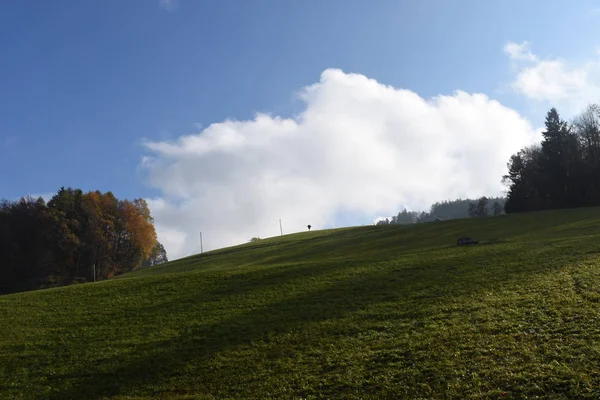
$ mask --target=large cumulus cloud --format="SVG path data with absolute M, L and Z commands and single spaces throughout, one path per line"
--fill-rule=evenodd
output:
M 371 219 L 378 215 L 392 215 L 401 207 L 424 210 L 434 201 L 459 197 L 501 194 L 501 180 L 510 154 L 535 140 L 536 135 L 529 122 L 517 113 L 482 94 L 471 94 L 460 91 L 426 100 L 411 91 L 386 86 L 362 75 L 328 69 L 322 73 L 320 81 L 302 90 L 305 108 L 298 117 L 288 118 L 260 114 L 251 120 L 214 123 L 196 134 L 184 136 L 173 142 L 148 142 L 146 146 L 149 154 L 143 160 L 150 184 L 161 190 L 162 196 L 148 200 L 156 222 L 159 236 L 173 259 L 199 251 L 199 232 L 203 231 L 205 250 L 243 242 L 254 236 L 266 237 L 279 234 L 279 218 L 283 219 L 285 232 L 302 231 L 309 222 L 316 227 L 328 226 L 341 211 Z

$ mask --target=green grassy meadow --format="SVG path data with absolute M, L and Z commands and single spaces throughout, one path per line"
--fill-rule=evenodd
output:
M 590 208 L 400 226 L 373 226 L 308 232 L 278 237 L 190 257 L 102 282 L 17 294 L 0 297 L 0 399 L 318 399 L 445 399 L 600 398 L 600 208 Z M 459 236 L 472 236 L 487 243 L 461 248 L 454 244 Z

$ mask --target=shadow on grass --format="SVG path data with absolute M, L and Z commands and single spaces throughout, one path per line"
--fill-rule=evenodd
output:
M 225 349 L 235 347 L 272 336 L 286 333 L 299 328 L 304 324 L 339 318 L 374 303 L 391 300 L 389 291 L 381 289 L 395 282 L 388 276 L 377 276 L 357 279 L 341 283 L 319 290 L 271 304 L 266 307 L 227 319 L 211 325 L 193 328 L 174 339 L 155 344 L 137 347 L 136 351 L 140 356 L 125 360 L 118 360 L 119 367 L 111 371 L 106 371 L 102 368 L 92 366 L 87 370 L 72 374 L 55 377 L 54 382 L 59 383 L 64 379 L 72 380 L 73 386 L 63 388 L 49 398 L 53 400 L 77 398 L 96 399 L 123 394 L 138 390 L 148 384 L 156 384 L 183 373 L 182 369 L 189 364 L 201 365 Z M 371 294 L 358 296 L 355 294 L 363 292 L 367 287 Z
M 303 329 L 303 326 L 341 318 L 376 304 L 401 300 L 408 306 L 404 318 L 417 319 L 425 317 L 429 309 L 427 305 L 451 292 L 452 296 L 469 296 L 479 291 L 512 281 L 522 281 L 538 274 L 548 273 L 553 269 L 561 268 L 561 249 L 549 247 L 541 250 L 543 257 L 556 262 L 551 265 L 530 264 L 525 268 L 520 264 L 523 248 L 506 250 L 512 263 L 500 266 L 488 265 L 476 270 L 468 263 L 453 265 L 452 259 L 435 259 L 430 263 L 398 268 L 391 267 L 369 271 L 365 266 L 365 274 L 356 274 L 345 280 L 338 280 L 326 287 L 286 298 L 206 326 L 192 326 L 184 330 L 174 339 L 165 340 L 157 344 L 147 344 L 136 347 L 136 356 L 127 359 L 117 358 L 72 374 L 56 376 L 47 383 L 56 386 L 57 392 L 48 398 L 52 400 L 77 398 L 96 399 L 119 395 L 136 394 L 151 396 L 148 385 L 156 386 L 184 375 L 191 364 L 201 367 L 225 350 L 242 346 L 271 337 Z M 183 300 L 187 302 L 202 302 L 213 296 L 248 292 L 257 289 L 257 279 L 265 279 L 267 285 L 275 285 L 288 280 L 310 275 L 335 272 L 346 267 L 333 265 L 324 267 L 313 265 L 295 269 L 290 268 L 267 274 L 261 271 L 236 276 L 243 279 L 229 279 L 224 287 L 203 293 L 191 293 Z M 207 372 L 198 378 L 196 386 L 202 388 L 205 394 L 235 397 L 235 393 L 228 392 L 227 381 L 219 380 L 219 371 Z M 169 305 L 176 312 L 176 302 Z M 163 310 L 166 305 L 155 305 Z M 147 309 L 145 313 L 152 313 L 153 309 Z M 112 365 L 119 366 L 111 370 Z

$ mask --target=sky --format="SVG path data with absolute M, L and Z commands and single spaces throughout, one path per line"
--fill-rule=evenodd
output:
M 61 0 L 29 2 L 7 0 L 0 10 L 0 198 L 16 199 L 24 195 L 51 197 L 61 186 L 113 192 L 118 198 L 146 198 L 154 216 L 158 237 L 172 259 L 199 252 L 199 232 L 203 232 L 204 250 L 242 243 L 251 238 L 279 235 L 281 218 L 284 234 L 312 229 L 370 224 L 379 217 L 393 215 L 402 209 L 425 210 L 435 201 L 459 198 L 502 195 L 506 189 L 500 182 L 510 155 L 539 140 L 545 114 L 552 105 L 568 120 L 600 97 L 600 4 L 594 1 L 477 1 L 307 0 L 294 2 L 274 0 L 143 0 L 83 2 Z

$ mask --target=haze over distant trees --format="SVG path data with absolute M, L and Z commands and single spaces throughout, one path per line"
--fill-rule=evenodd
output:
M 505 198 L 491 198 L 483 197 L 477 200 L 469 199 L 459 199 L 451 201 L 447 201 L 437 202 L 433 204 L 428 212 L 409 211 L 405 209 L 392 218 L 378 221 L 375 225 L 398 224 L 411 224 L 435 221 L 437 219 L 444 220 L 482 216 L 502 214 Z
M 502 178 L 509 188 L 505 209 L 506 213 L 600 205 L 600 106 L 594 104 L 590 106 L 570 122 L 561 119 L 557 110 L 553 108 L 547 113 L 542 143 L 522 149 L 511 157 L 508 163 L 508 174 Z
M 103 193 L 99 191 L 84 193 L 80 189 L 61 188 L 47 204 L 42 198 L 35 199 L 28 197 L 13 202 L 5 200 L 0 201 L 0 294 L 64 285 L 72 283 L 106 279 L 139 268 L 142 264 L 149 265 L 165 262 L 167 258 L 165 249 L 157 240 L 152 218 L 146 202 L 142 199 L 130 201 L 117 199 L 111 192 Z

